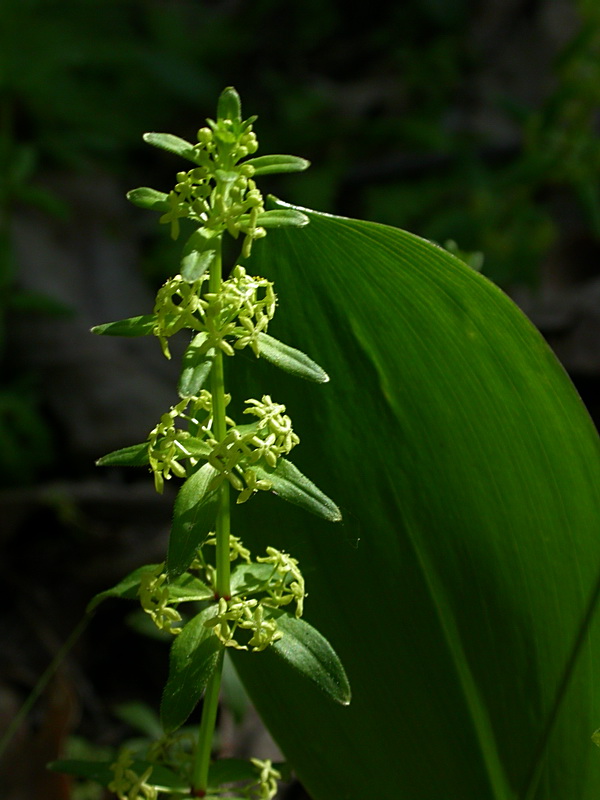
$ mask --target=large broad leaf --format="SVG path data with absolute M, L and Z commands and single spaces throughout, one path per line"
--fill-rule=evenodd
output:
M 313 355 L 332 378 L 325 387 L 300 382 L 259 362 L 242 374 L 245 395 L 267 390 L 285 403 L 302 440 L 293 459 L 341 507 L 344 522 L 333 526 L 260 493 L 233 517 L 252 551 L 271 543 L 298 558 L 307 580 L 306 618 L 328 637 L 344 664 L 354 695 L 350 706 L 342 709 L 326 700 L 306 682 L 256 658 L 245 660 L 239 669 L 262 715 L 315 800 L 363 800 L 595 800 L 600 794 L 600 754 L 589 738 L 600 722 L 600 629 L 596 610 L 600 567 L 600 453 L 594 428 L 566 375 L 538 333 L 500 289 L 440 248 L 398 229 L 307 212 L 312 222 L 305 229 L 273 231 L 254 248 L 249 270 L 274 280 L 280 307 L 272 323 L 273 334 Z

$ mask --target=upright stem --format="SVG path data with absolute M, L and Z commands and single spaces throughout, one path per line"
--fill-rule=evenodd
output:
M 213 737 L 217 714 L 223 661 L 222 652 L 213 674 L 208 682 L 205 695 L 192 775 L 192 795 L 202 797 L 206 793 L 208 784 L 208 774 Z
M 203 797 L 207 790 L 211 750 L 217 714 L 223 662 L 222 652 L 214 672 L 208 682 L 204 700 L 192 775 L 192 792 L 194 796 Z M 216 590 L 219 597 L 230 598 L 230 564 L 229 553 L 230 523 L 229 482 L 225 479 L 218 489 L 219 495 L 216 522 Z M 211 383 L 213 426 L 214 438 L 219 442 L 223 440 L 227 434 L 223 353 L 218 349 L 215 355 L 211 372 Z M 222 281 L 221 239 L 219 239 L 215 259 L 210 268 L 209 279 L 209 292 L 219 293 Z
M 219 488 L 219 499 L 216 523 L 216 548 L 217 594 L 221 597 L 230 598 L 230 563 L 229 556 L 230 518 L 229 483 L 226 479 Z M 217 349 L 211 372 L 211 385 L 214 435 L 217 441 L 222 441 L 227 434 L 223 353 Z M 209 292 L 218 294 L 222 281 L 221 239 L 219 239 L 215 258 L 210 268 L 209 281 Z

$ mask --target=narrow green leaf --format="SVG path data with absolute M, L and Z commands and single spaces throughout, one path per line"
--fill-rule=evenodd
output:
M 163 733 L 159 717 L 155 710 L 146 703 L 141 701 L 132 700 L 127 702 L 120 703 L 112 708 L 114 715 L 119 719 L 127 723 L 130 727 L 151 739 L 157 739 L 161 737 Z
M 104 600 L 110 598 L 127 599 L 131 600 L 137 598 L 142 576 L 149 572 L 155 572 L 160 565 L 155 564 L 138 567 L 113 587 L 96 594 L 89 603 L 87 609 L 88 613 L 92 611 Z M 180 602 L 199 601 L 213 598 L 214 591 L 195 576 L 184 573 L 167 585 L 169 602 Z
M 195 281 L 203 275 L 209 269 L 215 258 L 215 251 L 211 250 L 207 250 L 203 252 L 194 250 L 182 258 L 180 266 L 180 271 L 182 276 L 187 282 L 191 283 Z
M 114 772 L 110 769 L 112 762 L 106 762 L 66 759 L 51 762 L 48 766 L 50 770 L 94 781 L 105 787 L 114 780 Z M 131 769 L 141 776 L 150 766 L 152 771 L 148 780 L 148 785 L 162 791 L 189 793 L 189 784 L 167 767 L 136 759 L 132 762 Z
M 148 187 L 139 187 L 128 192 L 126 196 L 131 203 L 141 208 L 162 212 L 168 211 L 169 207 L 167 194 Z
M 241 122 L 241 102 L 239 94 L 234 87 L 230 86 L 223 90 L 219 98 L 217 108 L 217 119 L 228 119 L 235 122 Z
M 214 604 L 191 619 L 175 639 L 171 647 L 168 679 L 163 694 L 161 705 L 161 720 L 166 732 L 172 732 L 178 729 L 187 719 L 199 701 L 209 679 L 216 668 L 222 645 L 212 630 L 203 624 L 214 616 L 216 607 Z
M 257 219 L 257 224 L 267 229 L 290 227 L 303 227 L 309 223 L 309 218 L 301 212 L 290 209 L 278 210 L 266 211 L 259 215 Z
M 76 759 L 61 759 L 49 763 L 47 766 L 51 771 L 62 773 L 89 780 L 94 781 L 105 787 L 114 779 L 114 773 L 110 768 L 112 762 L 91 761 Z
M 102 457 L 96 461 L 96 466 L 139 467 L 148 465 L 149 461 L 148 451 L 149 445 L 148 440 L 139 444 L 129 446 L 110 453 Z
M 267 584 L 274 571 L 273 565 L 266 563 L 257 563 L 245 564 L 240 564 L 232 570 L 230 582 L 231 592 L 232 595 L 241 594 L 251 594 L 264 588 Z
M 282 638 L 272 644 L 273 652 L 314 683 L 326 694 L 341 705 L 348 705 L 351 700 L 351 689 L 343 666 L 335 651 L 327 639 L 317 630 L 304 620 L 283 612 L 276 614 L 278 627 L 284 634 Z
M 198 601 L 213 599 L 214 595 L 214 591 L 197 577 L 188 573 L 184 573 L 168 584 L 168 599 L 170 603 Z
M 310 161 L 299 157 L 288 155 L 266 155 L 246 160 L 243 164 L 249 164 L 253 166 L 255 171 L 253 175 L 259 175 L 279 173 L 287 173 L 305 171 L 310 165 Z
M 273 492 L 285 500 L 301 507 L 308 511 L 329 521 L 336 522 L 342 519 L 341 513 L 336 504 L 319 489 L 288 460 L 280 458 L 275 469 L 258 464 L 253 466 L 259 478 L 269 480 L 272 484 Z
M 276 641 L 261 654 L 260 658 L 267 663 L 269 673 L 273 667 L 272 663 L 274 656 L 285 662 L 305 678 L 313 682 L 319 689 L 336 702 L 342 705 L 348 705 L 351 700 L 351 690 L 343 665 L 329 641 L 318 631 L 303 619 L 299 619 L 281 610 L 276 610 L 273 614 L 277 621 L 278 628 L 283 632 L 282 638 Z M 248 662 L 248 655 L 237 651 L 230 654 L 236 666 L 240 665 L 244 676 L 245 666 Z M 281 679 L 285 682 L 286 676 L 281 674 Z
M 208 378 L 212 367 L 215 352 L 213 347 L 204 353 L 199 352 L 207 337 L 207 333 L 201 332 L 194 337 L 188 346 L 182 360 L 183 366 L 178 385 L 178 390 L 180 397 L 184 398 L 198 395 Z
M 214 260 L 216 255 L 216 240 L 214 234 L 206 229 L 202 228 L 193 232 L 187 241 L 183 249 L 180 270 L 182 277 L 189 282 L 193 282 L 199 279 L 206 271 Z
M 329 377 L 324 370 L 304 353 L 261 331 L 258 335 L 258 346 L 260 355 L 274 365 L 291 374 L 304 379 L 319 383 L 325 383 L 329 381 Z
M 159 564 L 151 564 L 142 566 L 137 568 L 120 581 L 113 587 L 96 594 L 89 603 L 86 610 L 88 613 L 92 611 L 104 600 L 108 598 L 133 599 L 137 597 L 142 575 L 148 572 L 154 571 L 158 568 Z
M 257 768 L 250 762 L 246 760 L 235 758 L 224 758 L 217 760 L 210 765 L 208 779 L 208 789 L 213 791 L 218 789 L 221 785 L 245 781 L 250 782 L 256 782 L 259 776 Z
M 177 155 L 194 163 L 197 163 L 197 156 L 193 145 L 185 140 L 172 134 L 152 132 L 148 132 L 143 135 L 144 141 L 156 147 Z
M 201 459 L 206 459 L 210 454 L 212 449 L 205 439 L 198 437 L 193 436 L 184 439 L 184 446 L 189 455 Z
M 197 549 L 214 529 L 217 506 L 217 491 L 209 491 L 209 486 L 217 472 L 210 464 L 206 463 L 186 480 L 178 492 L 174 507 L 174 516 L 168 545 L 167 564 L 167 572 L 172 579 L 187 569 Z
M 91 329 L 92 333 L 99 335 L 104 335 L 134 337 L 143 336 L 151 334 L 156 322 L 156 315 L 152 314 L 134 317 L 95 326 Z

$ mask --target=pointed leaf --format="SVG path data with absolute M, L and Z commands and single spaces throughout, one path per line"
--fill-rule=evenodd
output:
M 241 102 L 239 94 L 234 87 L 230 86 L 223 90 L 219 98 L 217 108 L 217 119 L 228 119 L 235 122 L 241 122 Z
M 128 192 L 126 196 L 131 203 L 141 208 L 148 209 L 160 212 L 164 212 L 169 210 L 168 196 L 167 194 L 148 187 L 139 187 Z
M 254 563 L 248 564 L 244 563 L 238 565 L 232 570 L 230 582 L 231 592 L 232 595 L 240 594 L 244 595 L 256 592 L 264 588 L 275 571 L 272 564 L 264 563 Z
M 214 591 L 197 577 L 188 573 L 184 573 L 168 584 L 168 599 L 169 603 L 185 602 L 209 600 L 214 598 Z
M 142 576 L 146 573 L 156 571 L 160 565 L 156 564 L 140 566 L 113 587 L 96 594 L 89 603 L 87 609 L 88 613 L 92 611 L 104 600 L 108 598 L 131 599 L 137 599 Z M 172 582 L 167 585 L 169 602 L 201 601 L 213 598 L 214 594 L 213 590 L 196 577 L 186 573 L 179 576 Z
M 208 783 L 208 789 L 214 791 L 224 784 L 237 783 L 242 781 L 253 783 L 257 781 L 259 777 L 259 769 L 249 761 L 237 758 L 220 758 L 213 762 L 209 768 Z M 276 763 L 272 765 L 279 771 L 285 770 L 286 762 Z
M 181 398 L 197 396 L 209 377 L 215 354 L 214 347 L 204 353 L 199 353 L 207 337 L 206 332 L 201 332 L 194 337 L 187 348 L 183 357 L 183 368 L 179 379 L 178 392 Z
M 310 165 L 310 161 L 299 157 L 287 155 L 265 155 L 243 161 L 244 164 L 249 164 L 254 167 L 254 176 L 259 175 L 278 173 L 287 173 L 303 171 L 307 169 Z
M 213 604 L 191 619 L 175 639 L 171 647 L 168 679 L 163 694 L 161 706 L 161 720 L 166 732 L 172 732 L 178 729 L 187 719 L 199 701 L 209 679 L 216 668 L 223 647 L 211 628 L 207 628 L 204 623 L 214 616 L 217 607 Z
M 89 761 L 73 759 L 65 759 L 51 762 L 48 766 L 50 770 L 94 781 L 106 787 L 114 780 L 114 773 L 111 768 L 112 762 Z M 150 762 L 134 759 L 131 768 L 137 775 L 141 775 L 151 766 L 152 771 L 148 780 L 148 785 L 162 791 L 189 793 L 189 785 L 185 780 L 168 768 L 161 765 L 157 765 Z
M 203 228 L 193 232 L 187 241 L 183 249 L 180 270 L 182 277 L 189 282 L 193 282 L 199 279 L 210 267 L 216 256 L 217 240 L 213 232 Z
M 305 677 L 314 682 L 324 693 L 342 705 L 348 705 L 351 700 L 351 688 L 341 662 L 328 640 L 307 622 L 284 612 L 276 615 L 278 628 L 284 633 L 282 638 L 273 643 L 272 648 L 273 652 Z
M 183 484 L 177 495 L 174 508 L 174 516 L 168 545 L 167 564 L 167 573 L 173 578 L 185 571 L 191 562 L 198 547 L 202 545 L 215 526 L 218 493 L 208 489 L 217 472 L 208 462 L 189 477 Z
M 148 335 L 152 334 L 153 329 L 156 323 L 156 315 L 153 314 L 134 317 L 95 326 L 91 329 L 92 333 L 99 335 L 105 335 L 135 337 Z
M 340 521 L 342 517 L 341 513 L 337 505 L 291 463 L 284 458 L 280 458 L 275 469 L 260 464 L 252 465 L 260 479 L 270 480 L 273 492 L 288 502 L 298 505 L 308 511 L 329 521 L 334 522 Z
M 137 597 L 142 575 L 148 572 L 154 571 L 158 568 L 159 564 L 151 564 L 142 566 L 137 568 L 120 581 L 113 587 L 96 594 L 89 603 L 86 610 L 88 613 L 92 611 L 104 600 L 108 598 L 133 599 Z
M 303 213 L 291 209 L 281 210 L 266 211 L 259 215 L 257 219 L 257 224 L 267 229 L 289 227 L 303 227 L 309 223 L 309 218 Z
M 261 331 L 258 335 L 258 346 L 260 355 L 274 365 L 295 376 L 319 383 L 325 383 L 329 381 L 329 377 L 326 372 L 303 352 L 288 345 Z
M 114 780 L 114 773 L 110 768 L 113 762 L 103 761 L 91 761 L 79 759 L 61 759 L 50 762 L 47 766 L 51 771 L 70 775 L 84 779 L 94 781 L 105 787 Z
M 132 700 L 120 703 L 112 707 L 112 711 L 118 719 L 125 722 L 128 726 L 147 737 L 151 739 L 157 739 L 161 737 L 163 732 L 158 714 L 145 702 Z
M 148 440 L 139 444 L 129 446 L 110 453 L 102 457 L 96 461 L 96 466 L 139 467 L 148 465 L 149 459 L 148 453 L 149 445 Z
M 193 145 L 185 140 L 172 134 L 152 132 L 148 132 L 143 135 L 144 141 L 156 147 L 177 155 L 194 163 L 198 163 L 196 152 Z
M 276 611 L 273 615 L 277 620 L 278 629 L 283 632 L 283 636 L 260 654 L 260 660 L 267 663 L 266 667 L 270 672 L 274 660 L 283 660 L 304 678 L 314 683 L 329 698 L 342 705 L 349 705 L 351 698 L 351 691 L 347 676 L 340 660 L 332 646 L 322 634 L 304 620 L 281 611 Z M 236 667 L 247 663 L 248 654 L 234 651 L 231 656 Z M 285 681 L 289 676 L 288 671 L 282 671 L 281 678 Z M 266 665 L 257 663 L 257 668 Z

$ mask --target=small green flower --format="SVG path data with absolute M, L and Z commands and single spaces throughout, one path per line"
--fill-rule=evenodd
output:
M 186 282 L 180 274 L 165 282 L 156 295 L 154 310 L 156 321 L 152 333 L 158 337 L 165 357 L 170 359 L 170 355 L 167 339 L 185 328 L 201 331 L 202 327 L 195 315 L 201 307 L 201 302 L 199 294 L 202 284 L 202 279 L 192 283 Z
M 142 573 L 138 594 L 142 608 L 152 619 L 158 629 L 174 635 L 181 633 L 182 628 L 178 625 L 182 620 L 181 615 L 174 609 L 168 605 L 169 598 L 168 585 L 166 585 L 166 573 L 162 571 L 164 565 L 161 565 L 155 570 Z
M 295 617 L 300 618 L 303 613 L 303 606 L 306 595 L 304 578 L 299 568 L 297 560 L 284 552 L 279 550 L 269 545 L 266 549 L 267 557 L 257 557 L 257 563 L 272 563 L 279 580 L 270 581 L 268 590 L 271 600 L 265 600 L 265 603 L 274 605 L 276 607 L 286 605 L 291 602 L 296 602 Z
M 114 774 L 114 778 L 108 785 L 108 790 L 117 794 L 119 800 L 156 800 L 158 795 L 157 788 L 150 786 L 147 782 L 151 775 L 153 768 L 149 766 L 140 777 L 132 768 L 133 758 L 129 750 L 123 749 L 120 753 L 117 760 L 110 767 Z
M 277 628 L 276 621 L 265 617 L 265 609 L 260 601 L 255 598 L 244 598 L 236 597 L 228 600 L 222 597 L 219 601 L 216 615 L 204 623 L 206 627 L 213 628 L 215 633 L 224 646 L 247 651 L 250 647 L 254 653 L 263 650 L 283 635 Z M 246 644 L 241 644 L 235 637 L 235 633 L 238 628 L 242 630 L 250 631 L 252 635 Z
M 256 788 L 259 794 L 254 794 L 255 800 L 271 800 L 277 794 L 277 781 L 281 779 L 281 773 L 272 767 L 272 761 L 268 759 L 262 760 L 255 758 L 251 758 L 250 761 L 259 771 L 259 782 Z
M 259 433 L 266 431 L 264 442 L 268 444 L 269 451 L 277 456 L 289 453 L 300 441 L 299 437 L 294 433 L 290 417 L 284 414 L 286 409 L 285 405 L 274 403 L 269 395 L 263 395 L 261 401 L 254 399 L 247 400 L 246 404 L 251 406 L 242 413 L 258 416 L 260 423 Z M 276 465 L 267 459 L 271 466 Z

